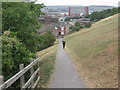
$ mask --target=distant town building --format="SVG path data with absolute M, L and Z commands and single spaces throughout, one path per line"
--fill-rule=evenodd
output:
M 49 31 L 50 31 L 55 35 L 56 34 L 55 31 L 55 26 L 52 24 L 46 24 L 42 25 L 43 26 L 39 29 L 39 33 L 43 33 Z
M 68 23 L 70 26 L 74 26 L 76 22 L 79 22 L 81 24 L 89 23 L 90 22 L 90 18 L 82 18 L 78 19 L 73 19 L 68 22 Z
M 78 19 L 78 21 L 76 22 L 80 22 L 82 24 L 89 23 L 90 22 L 90 18 L 81 18 L 83 19 Z
M 63 36 L 67 34 L 69 34 L 69 26 L 65 21 L 65 17 L 61 17 L 53 16 L 55 17 L 49 16 L 43 16 L 39 18 L 39 22 L 40 20 L 44 25 L 39 29 L 39 33 L 43 33 L 48 31 L 52 31 L 52 33 L 56 36 Z
M 74 8 L 75 11 L 78 9 L 78 10 L 82 11 L 80 13 L 83 13 L 86 14 L 87 13 L 91 14 L 92 12 L 94 12 L 94 11 L 102 11 L 102 10 L 111 9 L 113 8 L 116 8 L 112 6 L 101 6 L 101 5 L 92 5 L 92 6 L 85 7 L 85 6 L 79 6 L 77 5 L 77 6 L 71 6 L 69 7 L 69 6 L 47 6 L 41 9 L 42 12 L 44 12 L 46 15 L 48 15 L 48 16 L 68 16 L 68 12 L 70 16 L 72 14 L 72 11 L 71 10 Z M 75 9 L 76 7 L 79 7 L 77 9 Z M 70 11 L 71 11 L 71 14 L 70 14 Z M 77 16 L 79 13 L 77 13 Z M 79 12 L 79 11 L 77 11 L 77 12 Z M 74 13 L 73 15 L 75 15 Z M 87 11 L 85 12 L 85 11 Z M 87 9 L 88 9 L 88 10 Z M 70 11 L 69 10 L 70 10 Z M 80 14 L 81 15 L 81 14 Z
M 59 21 L 59 17 L 46 16 L 41 16 L 43 17 L 38 18 L 38 20 L 45 24 L 58 23 Z
M 58 23 L 59 21 L 59 17 L 54 17 L 56 16 L 52 17 L 51 18 L 52 23 Z
M 68 10 L 68 15 L 71 16 L 75 16 L 88 15 L 89 13 L 89 8 L 87 7 L 69 7 Z
M 64 36 L 70 33 L 69 29 L 69 25 L 65 22 L 62 22 L 55 24 L 56 33 L 55 31 L 56 35 L 57 36 Z

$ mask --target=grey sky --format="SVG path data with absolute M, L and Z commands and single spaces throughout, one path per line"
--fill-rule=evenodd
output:
M 44 5 L 82 5 L 86 6 L 91 5 L 105 5 L 114 6 L 118 6 L 118 3 L 120 0 L 39 0 L 36 2 L 40 3 L 44 3 Z

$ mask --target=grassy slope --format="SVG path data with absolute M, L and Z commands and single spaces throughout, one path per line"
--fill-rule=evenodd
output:
M 67 51 L 70 55 L 74 62 L 77 67 L 77 69 L 80 73 L 80 74 L 84 79 L 88 87 L 101 88 L 106 87 L 104 88 L 108 88 L 119 87 L 117 86 L 118 74 L 118 61 L 117 56 L 118 50 L 117 52 L 118 38 L 118 15 L 114 15 L 114 16 L 107 18 L 96 23 L 92 25 L 92 27 L 88 29 L 84 29 L 78 32 L 65 37 L 65 39 L 67 43 Z
M 56 56 L 57 50 L 57 40 L 55 44 L 55 45 L 46 49 L 39 52 L 37 54 L 43 61 L 40 65 L 41 72 L 40 73 L 41 79 L 38 85 L 38 88 L 42 88 L 47 87 L 47 83 L 48 84 L 52 73 L 53 73 Z

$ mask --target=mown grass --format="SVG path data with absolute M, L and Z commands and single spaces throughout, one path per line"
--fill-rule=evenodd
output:
M 40 64 L 39 63 L 40 67 L 40 76 L 41 80 L 40 80 L 38 85 L 36 86 L 39 88 L 43 88 L 47 87 L 48 84 L 52 73 L 53 73 L 55 62 L 57 50 L 57 44 L 56 44 L 53 46 L 48 48 L 37 53 L 37 54 L 41 59 L 42 60 Z
M 70 35 L 64 38 L 66 40 L 67 46 L 67 51 L 70 55 L 74 62 L 77 67 L 77 69 L 80 73 L 84 80 L 88 86 L 88 87 L 101 88 L 109 88 L 118 87 L 118 58 L 117 60 L 118 50 L 117 48 L 118 44 L 118 15 L 114 15 L 114 16 L 107 18 L 96 23 L 92 25 L 92 27 L 88 29 L 84 29 L 76 33 Z

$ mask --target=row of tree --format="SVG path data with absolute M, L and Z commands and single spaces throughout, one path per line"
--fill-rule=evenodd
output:
M 78 31 L 83 28 L 87 28 L 91 27 L 91 22 L 85 23 L 75 22 L 75 25 L 70 27 L 70 30 L 74 31 Z
M 92 14 L 87 16 L 88 17 L 90 17 L 91 21 L 100 21 L 98 20 L 103 19 L 107 17 L 111 16 L 115 14 L 120 13 L 120 9 L 119 11 L 120 8 L 114 8 L 112 9 L 108 9 L 106 10 L 93 12 Z
M 44 49 L 54 44 L 55 38 L 50 31 L 43 34 L 39 34 L 38 31 L 39 29 L 42 25 L 38 20 L 39 15 L 43 14 L 40 10 L 40 8 L 42 8 L 45 6 L 42 4 L 36 4 L 32 2 L 31 3 L 21 2 L 3 2 L 2 5 L 3 12 L 2 13 L 2 37 L 2 59 L 3 66 L 2 67 L 3 72 L 3 76 L 5 76 L 5 80 L 9 79 L 12 76 L 19 71 L 19 64 L 21 63 L 25 63 L 23 64 L 28 65 L 30 61 L 28 60 L 31 58 L 35 58 L 35 53 L 40 50 Z

